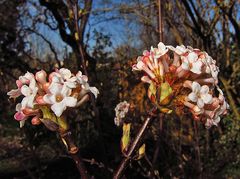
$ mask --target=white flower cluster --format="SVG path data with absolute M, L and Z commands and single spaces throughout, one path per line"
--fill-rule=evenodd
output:
M 206 125 L 208 127 L 215 125 L 220 121 L 220 116 L 226 113 L 228 106 L 222 92 L 218 86 L 218 77 L 219 69 L 216 65 L 216 61 L 211 58 L 206 52 L 195 49 L 189 46 L 187 48 L 183 45 L 175 47 L 164 45 L 161 41 L 156 48 L 151 47 L 150 51 L 145 50 L 142 56 L 138 57 L 137 63 L 132 66 L 133 70 L 143 71 L 147 74 L 141 78 L 142 81 L 150 84 L 148 95 L 151 101 L 155 104 L 162 105 L 158 100 L 156 89 L 163 89 L 162 83 L 170 91 L 165 95 L 166 99 L 176 99 L 181 98 L 180 100 L 171 100 L 177 103 L 175 106 L 180 106 L 179 101 L 184 105 L 189 108 L 193 115 L 194 119 L 203 121 Z M 219 97 L 214 97 L 214 89 L 217 88 L 219 92 Z
M 30 116 L 34 116 L 31 123 L 36 124 L 40 123 L 41 116 L 40 107 L 38 106 L 47 106 L 51 108 L 51 109 L 57 117 L 60 117 L 65 110 L 69 107 L 76 107 L 80 105 L 83 101 L 82 100 L 89 92 L 93 93 L 96 98 L 99 93 L 98 89 L 95 87 L 90 87 L 88 83 L 88 78 L 80 71 L 75 75 L 71 73 L 71 71 L 65 68 L 62 68 L 50 74 L 47 80 L 47 74 L 44 70 L 38 71 L 35 75 L 31 73 L 27 72 L 24 76 L 20 76 L 16 83 L 18 88 L 12 90 L 7 93 L 11 98 L 16 98 L 22 95 L 24 96 L 22 101 L 16 105 L 16 109 L 17 113 L 13 117 L 18 121 L 24 121 Z
M 123 120 L 128 112 L 129 110 L 130 104 L 126 101 L 122 101 L 124 102 L 121 102 L 118 104 L 117 105 L 115 108 L 115 117 L 114 119 L 115 125 L 120 126 L 122 125 L 123 121 Z

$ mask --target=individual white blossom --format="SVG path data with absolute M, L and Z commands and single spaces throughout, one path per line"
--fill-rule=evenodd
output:
M 151 52 L 154 56 L 154 58 L 158 59 L 159 58 L 168 52 L 168 48 L 161 42 L 158 44 L 158 48 L 155 48 L 151 47 Z
M 6 94 L 10 97 L 8 98 L 14 98 L 14 99 L 20 96 L 21 95 L 22 95 L 21 91 L 21 87 L 26 84 L 29 85 L 31 82 L 31 85 L 35 85 L 36 81 L 35 83 L 34 75 L 32 73 L 28 72 L 23 76 L 20 76 L 18 80 L 16 80 L 17 87 L 18 87 L 17 89 L 13 89 Z
M 24 97 L 21 103 L 22 107 L 23 108 L 27 108 L 25 107 L 32 108 L 33 108 L 35 103 L 34 101 L 38 91 L 38 87 L 34 78 L 32 79 L 31 80 L 29 86 L 27 85 L 23 85 L 21 88 L 21 94 L 25 96 Z
M 73 77 L 71 71 L 65 68 L 62 68 L 56 72 L 53 73 L 52 82 L 56 83 L 63 84 L 64 88 L 72 88 L 70 89 L 76 88 L 76 81 L 77 79 L 74 75 Z
M 201 69 L 202 67 L 202 63 L 199 59 L 198 61 L 198 56 L 195 52 L 191 52 L 188 54 L 189 55 L 185 57 L 184 55 L 182 58 L 182 65 L 181 65 L 184 70 L 189 70 L 194 73 L 196 74 L 200 74 L 202 73 Z
M 65 88 L 64 89 L 63 85 L 56 83 L 52 83 L 51 87 L 49 88 L 50 94 L 48 94 L 44 95 L 43 99 L 46 103 L 51 105 L 51 108 L 53 112 L 54 112 L 56 116 L 60 117 L 64 111 L 65 111 L 67 107 L 75 107 L 77 103 L 77 99 L 73 97 L 70 96 L 71 92 L 71 89 Z
M 22 107 L 21 103 L 18 103 L 16 106 L 16 111 L 17 111 L 14 116 L 14 118 L 18 121 L 26 120 L 27 116 L 22 112 Z
M 84 76 L 80 70 L 76 75 L 76 77 L 78 81 L 81 86 L 82 89 L 86 91 L 84 92 L 90 92 L 94 94 L 94 95 L 96 99 L 99 93 L 99 90 L 95 87 L 91 87 L 88 82 L 88 78 L 85 74 Z
M 212 101 L 212 95 L 209 94 L 209 87 L 206 85 L 201 86 L 199 83 L 195 82 L 193 82 L 192 85 L 192 92 L 188 95 L 188 99 L 193 102 L 197 103 L 197 105 L 199 108 L 203 108 L 204 106 L 204 104 L 210 104 Z
M 178 45 L 175 49 L 173 46 L 167 46 L 170 50 L 174 51 L 176 54 L 181 55 L 182 55 L 190 51 L 190 50 L 183 45 L 179 46 Z

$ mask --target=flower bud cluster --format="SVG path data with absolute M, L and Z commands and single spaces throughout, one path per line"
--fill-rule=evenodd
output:
M 211 127 L 213 125 L 217 125 L 220 120 L 220 116 L 225 114 L 229 106 L 226 102 L 222 91 L 218 86 L 218 76 L 219 70 L 214 59 L 205 52 L 191 47 L 190 46 L 186 47 L 183 45 L 176 47 L 164 45 L 161 41 L 156 48 L 151 47 L 150 51 L 145 50 L 142 56 L 137 58 L 137 63 L 133 65 L 132 69 L 135 71 L 142 71 L 146 74 L 140 79 L 144 82 L 149 84 L 148 93 L 149 98 L 162 112 L 169 113 L 174 110 L 180 113 L 186 108 L 190 111 L 194 119 L 202 121 L 207 127 Z M 214 91 L 216 88 L 219 92 L 218 96 L 215 96 Z
M 87 100 L 89 99 L 88 93 L 93 93 L 96 98 L 99 93 L 98 88 L 89 86 L 88 81 L 88 77 L 82 74 L 81 70 L 75 75 L 71 73 L 71 71 L 65 68 L 62 68 L 53 72 L 48 75 L 44 70 L 38 71 L 35 75 L 29 72 L 27 72 L 24 76 L 20 76 L 16 82 L 17 86 L 17 89 L 14 89 L 8 92 L 9 97 L 15 99 L 18 97 L 23 96 L 22 101 L 16 105 L 16 112 L 14 116 L 15 120 L 20 121 L 20 127 L 28 117 L 32 116 L 32 124 L 36 125 L 41 123 L 42 114 L 41 107 L 46 107 L 50 109 L 56 115 L 54 116 L 60 117 L 67 108 L 72 107 L 77 107 Z
M 130 105 L 127 101 L 123 101 L 123 102 L 118 103 L 116 107 L 115 108 L 115 117 L 114 119 L 115 125 L 120 126 L 123 124 L 123 120 L 128 112 L 130 107 Z

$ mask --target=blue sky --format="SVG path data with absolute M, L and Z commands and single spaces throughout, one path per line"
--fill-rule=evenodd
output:
M 105 21 L 105 20 L 117 15 L 117 8 L 119 3 L 126 3 L 129 5 L 128 1 L 116 1 L 104 3 L 101 1 L 93 1 L 92 12 L 102 12 L 103 9 L 108 9 L 109 11 L 100 15 L 91 14 L 89 20 L 85 34 L 90 31 L 90 38 L 88 44 L 90 47 L 89 51 L 94 46 L 95 42 L 93 38 L 93 31 L 96 30 L 101 32 L 104 34 L 111 36 L 111 40 L 113 45 L 110 51 L 114 49 L 128 40 L 128 37 L 126 37 L 127 30 L 130 30 L 133 35 L 137 35 L 137 31 L 134 29 L 135 25 L 133 24 L 127 24 L 124 19 L 119 20 L 119 19 Z M 38 31 L 54 44 L 61 58 L 61 53 L 66 45 L 61 39 L 58 30 L 53 31 L 46 26 L 41 23 L 37 25 Z M 33 46 L 37 47 L 38 51 L 38 54 L 42 55 L 42 51 L 50 51 L 48 45 L 41 47 L 44 49 L 39 49 L 40 44 L 45 42 L 39 38 L 36 41 L 36 35 L 30 35 L 29 37 Z M 39 13 L 37 9 L 29 3 L 27 7 L 31 15 L 34 16 Z M 30 24 L 30 21 L 25 18 L 25 25 Z M 71 52 L 71 47 L 67 49 Z M 39 2 L 35 0 L 36 4 Z

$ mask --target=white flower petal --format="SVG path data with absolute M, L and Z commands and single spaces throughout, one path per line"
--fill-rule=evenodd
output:
M 65 105 L 69 107 L 75 107 L 77 103 L 77 99 L 73 97 L 65 97 L 64 100 Z
M 24 97 L 21 103 L 22 107 L 22 109 L 26 108 L 28 103 L 28 98 L 26 97 Z
M 197 102 L 198 98 L 196 94 L 192 92 L 192 94 L 191 92 L 188 96 L 188 99 L 192 101 L 193 102 Z
M 142 61 L 138 61 L 140 62 L 137 62 L 136 66 L 139 70 L 143 70 L 143 69 L 145 65 Z
M 43 96 L 43 100 L 48 104 L 52 104 L 56 102 L 55 97 L 55 96 L 51 94 L 47 94 Z
M 36 87 L 36 81 L 33 77 L 33 79 L 31 79 L 29 84 L 29 88 L 32 89 Z
M 199 97 L 197 101 L 197 105 L 199 108 L 203 108 L 204 107 L 204 103 L 202 99 L 200 98 Z
M 96 99 L 99 93 L 99 90 L 95 87 L 89 87 L 89 91 L 90 89 L 91 93 L 95 94 L 94 95 Z
M 21 93 L 20 89 L 14 89 L 10 91 L 6 94 L 10 97 L 8 98 L 15 98 L 19 97 L 22 93 Z
M 201 98 L 205 104 L 210 104 L 211 103 L 213 99 L 212 95 L 208 94 L 203 94 L 205 95 L 201 95 Z
M 64 102 L 62 100 L 60 103 L 56 103 L 51 106 L 52 111 L 54 112 L 56 116 L 60 117 L 65 109 L 66 109 L 66 106 Z
M 217 126 L 220 121 L 220 117 L 218 115 L 215 119 L 214 117 L 213 124 Z
M 27 103 L 27 107 L 32 108 L 34 107 L 34 103 L 35 95 L 31 95 L 27 97 L 28 102 Z
M 50 86 L 49 85 L 49 89 L 50 93 L 54 94 L 58 94 L 62 92 L 61 91 L 63 87 L 63 85 L 56 83 L 52 82 Z
M 55 75 L 56 74 L 58 73 L 55 73 L 53 77 L 52 78 L 52 82 L 55 83 L 63 83 L 63 81 L 60 76 Z
M 27 120 L 21 120 L 23 121 L 19 121 L 20 128 L 21 128 L 25 125 L 25 121 Z
M 194 63 L 193 62 L 191 70 L 192 72 L 197 74 L 201 74 L 202 64 L 202 62 L 200 61 L 198 61 Z
M 73 89 L 71 88 L 76 88 L 76 82 L 68 81 L 64 83 L 66 84 L 65 85 L 70 88 Z
M 200 91 L 201 87 L 199 83 L 194 81 L 192 84 L 192 90 L 194 93 L 198 93 Z
M 18 103 L 16 106 L 16 111 L 20 111 L 22 107 L 21 103 Z
M 28 96 L 31 95 L 31 90 L 27 85 L 23 85 L 21 88 L 21 92 L 24 96 Z
M 191 64 L 192 63 L 194 62 L 198 59 L 198 55 L 194 52 L 190 52 L 187 57 L 187 58 Z
M 65 96 L 70 96 L 70 95 L 72 91 L 71 89 L 66 86 L 68 85 L 63 85 L 62 89 L 60 93 L 61 94 L 63 95 L 61 96 L 67 97 Z
M 59 72 L 63 78 L 64 79 L 66 80 L 67 79 L 71 78 L 72 75 L 70 70 L 69 70 L 65 68 L 61 68 L 59 71 Z
M 209 91 L 209 87 L 207 85 L 203 85 L 200 90 L 200 93 L 203 94 L 207 94 Z
M 184 60 L 181 65 L 181 67 L 185 70 L 189 70 L 189 62 L 185 60 Z

